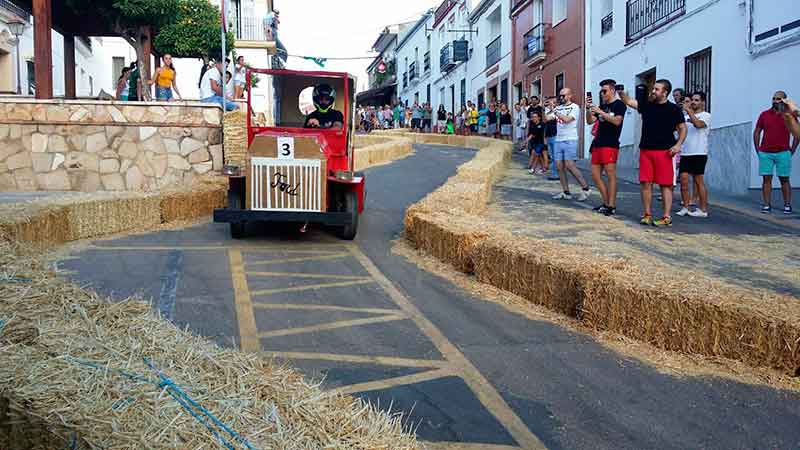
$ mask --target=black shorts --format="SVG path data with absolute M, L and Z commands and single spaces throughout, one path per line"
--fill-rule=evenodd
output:
M 707 155 L 689 155 L 680 157 L 680 162 L 679 173 L 687 173 L 691 175 L 704 175 L 705 168 L 708 157 Z
M 421 119 L 416 118 L 412 118 L 411 121 L 411 128 L 414 129 L 420 128 L 420 123 Z

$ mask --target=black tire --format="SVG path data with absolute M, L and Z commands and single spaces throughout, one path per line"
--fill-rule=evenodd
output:
M 244 202 L 242 193 L 241 191 L 229 189 L 228 194 L 228 209 L 243 209 Z M 230 225 L 230 234 L 233 239 L 242 239 L 245 235 L 245 228 L 246 222 L 232 222 Z
M 342 203 L 341 201 L 342 212 L 347 212 L 351 214 L 352 220 L 351 224 L 340 227 L 339 232 L 339 238 L 346 240 L 353 240 L 357 233 L 359 217 L 358 210 L 358 200 L 356 192 L 350 191 L 342 193 Z

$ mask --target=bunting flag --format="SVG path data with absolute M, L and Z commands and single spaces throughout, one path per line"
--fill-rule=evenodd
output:
M 309 60 L 314 62 L 321 67 L 324 68 L 327 61 L 327 58 L 318 57 L 304 56 L 303 55 L 303 59 Z

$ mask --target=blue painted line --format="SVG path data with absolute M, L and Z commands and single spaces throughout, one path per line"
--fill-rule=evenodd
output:
M 184 254 L 182 250 L 174 250 L 169 252 L 167 262 L 166 273 L 160 277 L 162 284 L 157 306 L 161 315 L 168 320 L 172 321 L 174 317 L 177 288 L 182 266 Z

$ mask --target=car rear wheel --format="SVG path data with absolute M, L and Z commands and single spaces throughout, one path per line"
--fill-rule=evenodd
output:
M 228 208 L 239 210 L 243 209 L 244 200 L 243 199 L 243 192 L 234 190 L 229 190 L 228 195 Z M 240 239 L 244 237 L 245 233 L 245 228 L 246 222 L 232 222 L 230 225 L 230 234 L 233 239 Z
M 358 210 L 358 200 L 356 192 L 352 191 L 348 191 L 343 193 L 342 192 L 341 211 L 349 213 L 351 216 L 351 223 L 343 226 L 339 228 L 339 238 L 346 240 L 353 240 L 357 233 L 359 217 Z

